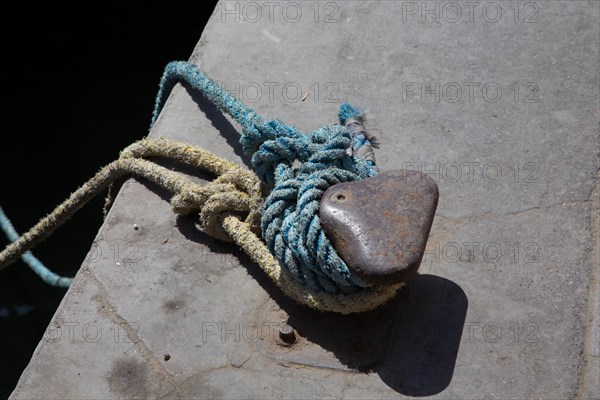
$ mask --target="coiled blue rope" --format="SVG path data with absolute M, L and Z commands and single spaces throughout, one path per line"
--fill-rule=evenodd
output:
M 232 116 L 242 127 L 241 143 L 244 151 L 250 156 L 255 172 L 268 186 L 270 193 L 265 201 L 262 214 L 262 235 L 270 251 L 297 281 L 319 291 L 330 293 L 352 293 L 369 286 L 352 272 L 332 247 L 321 226 L 318 212 L 320 199 L 327 188 L 338 183 L 360 180 L 375 175 L 378 169 L 373 162 L 354 156 L 352 151 L 369 144 L 368 138 L 361 134 L 352 137 L 345 123 L 351 120 L 362 121 L 362 112 L 346 103 L 340 105 L 339 118 L 341 125 L 330 125 L 306 134 L 278 120 L 265 120 L 201 72 L 195 65 L 185 62 L 172 62 L 167 65 L 161 80 L 152 119 L 153 126 L 173 87 L 179 83 L 199 92 L 224 112 Z

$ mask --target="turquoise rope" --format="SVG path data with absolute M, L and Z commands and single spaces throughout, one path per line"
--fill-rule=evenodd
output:
M 351 271 L 335 251 L 322 229 L 318 213 L 320 199 L 327 188 L 338 183 L 360 180 L 374 175 L 378 172 L 375 164 L 347 153 L 348 148 L 356 149 L 370 143 L 364 134 L 351 138 L 345 123 L 351 119 L 362 121 L 362 112 L 348 104 L 341 104 L 339 112 L 340 125 L 330 125 L 306 134 L 278 120 L 265 120 L 201 72 L 195 65 L 185 62 L 171 62 L 167 66 L 161 80 L 152 119 L 153 126 L 172 89 L 178 82 L 200 93 L 224 112 L 232 116 L 242 127 L 241 143 L 245 153 L 249 155 L 255 172 L 267 184 L 270 191 L 262 211 L 262 235 L 270 251 L 290 273 L 294 279 L 316 290 L 331 293 L 353 293 L 369 286 Z
M 26 251 L 21 257 L 22 261 L 26 263 L 32 271 L 42 279 L 46 283 L 52 286 L 65 288 L 69 287 L 73 278 L 63 277 L 51 271 L 38 259 L 29 251 Z M 19 235 L 6 215 L 0 206 L 0 227 L 10 241 L 14 242 L 19 239 Z

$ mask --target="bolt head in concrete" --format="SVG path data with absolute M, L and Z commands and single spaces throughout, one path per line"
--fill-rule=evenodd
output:
M 285 325 L 279 329 L 279 336 L 281 340 L 287 344 L 291 345 L 291 344 L 295 343 L 296 339 L 294 328 L 287 324 Z

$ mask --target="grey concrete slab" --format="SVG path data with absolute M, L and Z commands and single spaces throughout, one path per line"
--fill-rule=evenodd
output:
M 599 398 L 598 235 L 599 102 L 598 47 L 600 7 L 596 1 L 476 2 L 349 1 L 345 2 L 225 2 L 218 5 L 191 58 L 209 74 L 265 116 L 280 119 L 307 131 L 335 121 L 338 103 L 348 101 L 369 110 L 368 126 L 382 144 L 376 153 L 381 169 L 419 169 L 433 176 L 440 188 L 440 203 L 420 273 L 391 304 L 367 316 L 344 317 L 317 313 L 291 303 L 236 247 L 219 243 L 199 233 L 191 220 L 174 217 L 163 191 L 131 179 L 122 189 L 81 268 L 11 398 L 379 398 L 426 396 L 445 398 Z M 178 86 L 173 93 L 151 135 L 161 135 L 198 145 L 242 164 L 237 128 L 202 100 Z M 274 330 L 286 320 L 299 331 L 299 342 L 290 348 L 277 345 Z

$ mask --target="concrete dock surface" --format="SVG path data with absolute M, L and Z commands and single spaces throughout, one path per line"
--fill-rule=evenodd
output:
M 416 169 L 432 176 L 440 188 L 440 200 L 420 272 L 391 303 L 367 315 L 342 316 L 314 311 L 292 303 L 240 249 L 205 236 L 191 218 L 179 218 L 171 211 L 166 192 L 147 182 L 129 179 L 124 186 L 10 399 L 184 398 L 389 398 L 418 397 L 476 399 L 600 399 L 599 190 L 599 69 L 600 5 L 597 1 L 465 2 L 363 1 L 225 1 L 218 4 L 189 60 L 266 118 L 278 118 L 307 132 L 337 121 L 338 104 L 345 101 L 367 110 L 367 128 L 380 142 L 375 154 L 381 170 Z M 240 127 L 195 93 L 177 85 L 150 135 L 162 136 L 199 146 L 242 165 L 249 165 L 238 142 Z M 278 329 L 287 323 L 297 331 L 297 342 L 289 347 L 278 342 Z

